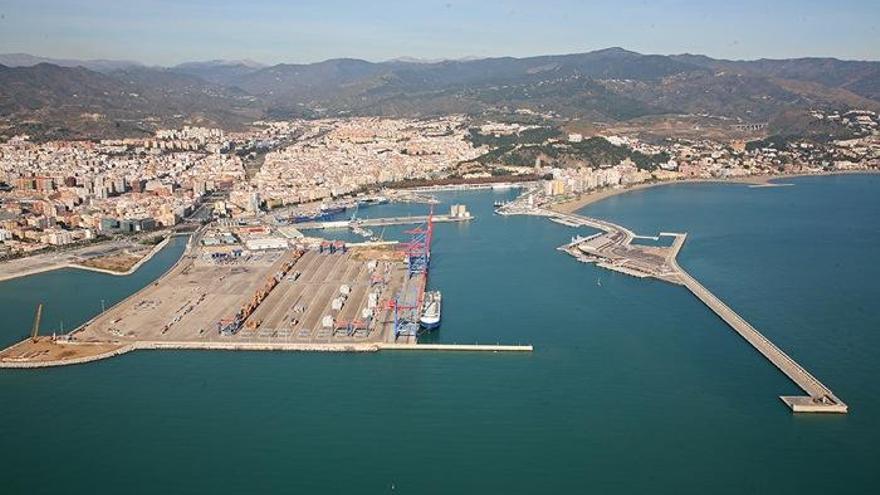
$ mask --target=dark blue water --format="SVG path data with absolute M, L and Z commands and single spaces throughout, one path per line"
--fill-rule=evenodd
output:
M 165 247 L 129 276 L 117 276 L 77 269 L 67 268 L 0 283 L 0 306 L 3 316 L 0 326 L 0 346 L 4 347 L 21 340 L 31 332 L 36 307 L 40 303 L 44 304 L 41 327 L 43 334 L 72 330 L 100 312 L 103 304 L 107 308 L 158 278 L 177 261 L 185 249 L 187 238 L 182 236 L 172 237 Z
M 581 264 L 554 249 L 577 232 L 542 219 L 492 216 L 492 202 L 513 193 L 443 193 L 444 202 L 466 202 L 478 219 L 466 225 L 437 225 L 430 284 L 444 292 L 444 326 L 431 338 L 445 342 L 531 342 L 537 350 L 530 355 L 414 353 L 336 354 L 141 352 L 89 365 L 51 370 L 0 372 L 3 493 L 252 493 L 275 492 L 312 493 L 873 493 L 880 479 L 880 388 L 877 384 L 880 317 L 877 254 L 880 243 L 880 182 L 875 175 L 794 180 L 795 187 L 755 189 L 734 185 L 670 185 L 615 197 L 589 207 L 585 213 L 614 220 L 641 232 L 688 231 L 681 264 L 848 402 L 852 413 L 845 416 L 794 416 L 776 397 L 799 390 L 681 287 L 627 277 Z M 0 284 L 4 314 L 14 314 L 26 329 L 41 291 L 12 301 L 17 286 Z M 71 307 L 94 308 L 94 294 L 69 289 Z M 50 283 L 84 287 L 90 273 L 69 272 Z M 423 212 L 421 205 L 370 208 L 377 215 Z M 5 324 L 1 336 L 24 333 Z

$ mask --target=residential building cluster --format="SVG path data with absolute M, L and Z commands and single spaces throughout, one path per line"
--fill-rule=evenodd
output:
M 177 130 L 158 131 L 155 138 L 108 140 L 98 142 L 78 141 L 31 142 L 25 135 L 0 143 L 0 183 L 5 184 L 0 191 L 0 255 L 19 254 L 93 239 L 101 235 L 136 232 L 172 226 L 191 213 L 204 196 L 216 190 L 228 190 L 246 178 L 243 158 L 232 152 L 238 143 L 249 143 L 262 138 L 262 130 L 227 136 L 222 130 L 193 127 Z
M 628 158 L 616 163 L 604 164 L 597 168 L 589 167 L 539 168 L 538 172 L 553 175 L 553 179 L 545 183 L 544 195 L 551 196 L 578 194 L 608 187 L 616 187 L 650 181 L 664 181 L 686 179 L 736 178 L 754 175 L 805 174 L 839 171 L 880 170 L 880 116 L 870 111 L 852 111 L 841 115 L 836 113 L 824 114 L 815 112 L 813 118 L 839 122 L 852 131 L 853 139 L 823 141 L 811 139 L 761 140 L 750 143 L 740 142 L 725 143 L 711 140 L 691 140 L 677 139 L 658 144 L 645 143 L 634 137 L 620 136 L 605 137 L 611 144 L 622 146 L 650 155 L 665 153 L 671 158 L 652 171 L 638 169 Z M 571 134 L 566 138 L 572 143 L 584 139 L 580 134 Z
M 204 204 L 221 216 L 257 215 L 265 206 L 315 204 L 357 192 L 369 186 L 413 180 L 438 179 L 463 172 L 459 165 L 472 162 L 489 151 L 487 145 L 476 149 L 468 138 L 473 123 L 460 116 L 427 119 L 354 118 L 254 123 L 252 130 L 236 133 L 198 127 L 163 130 L 148 138 L 115 140 L 34 142 L 21 135 L 0 144 L 0 255 L 17 254 L 94 239 L 100 236 L 172 227 Z M 534 167 L 524 166 L 525 172 L 553 176 L 545 185 L 545 196 L 560 196 L 651 181 L 739 177 L 751 175 L 790 174 L 871 169 L 880 169 L 880 117 L 869 110 L 843 113 L 813 113 L 812 118 L 846 130 L 847 139 L 831 140 L 777 138 L 748 142 L 671 139 L 652 143 L 630 136 L 606 136 L 609 143 L 663 159 L 652 171 L 640 168 L 632 159 L 645 163 L 635 152 L 617 163 L 547 167 L 538 156 Z M 537 128 L 532 125 L 487 122 L 479 128 L 483 134 L 514 136 Z M 576 143 L 586 140 L 584 135 L 574 133 L 548 139 Z M 472 173 L 489 175 L 496 172 L 481 165 Z
M 305 132 L 300 139 L 285 148 L 269 153 L 260 171 L 249 185 L 242 183 L 229 200 L 244 209 L 251 201 L 253 192 L 257 192 L 262 200 L 274 206 L 318 201 L 353 193 L 365 186 L 376 184 L 438 177 L 461 162 L 473 159 L 481 153 L 466 140 L 467 122 L 463 117 L 446 117 L 428 120 L 360 118 L 308 121 L 301 122 Z

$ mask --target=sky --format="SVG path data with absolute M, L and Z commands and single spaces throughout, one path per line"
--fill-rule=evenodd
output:
M 56 58 L 133 60 L 153 65 L 172 65 L 186 61 L 220 59 L 248 59 L 266 63 L 305 63 L 343 57 L 380 61 L 404 56 L 428 59 L 503 56 L 524 56 L 581 52 L 617 46 L 643 53 L 695 53 L 730 59 L 787 58 L 807 56 L 831 56 L 844 59 L 880 60 L 880 0 L 703 0 L 574 1 L 570 0 L 381 1 L 377 0 L 243 0 L 234 2 L 218 0 L 0 0 L 0 53 L 23 53 Z

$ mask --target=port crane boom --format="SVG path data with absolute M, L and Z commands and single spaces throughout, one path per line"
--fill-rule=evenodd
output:
M 37 342 L 37 338 L 38 336 L 42 310 L 43 305 L 41 302 L 37 307 L 31 334 L 31 338 L 33 342 Z

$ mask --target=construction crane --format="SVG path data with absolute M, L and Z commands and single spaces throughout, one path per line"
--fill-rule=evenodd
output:
M 31 336 L 32 342 L 36 343 L 38 339 L 39 327 L 40 323 L 43 304 L 41 302 L 37 307 L 33 325 Z

